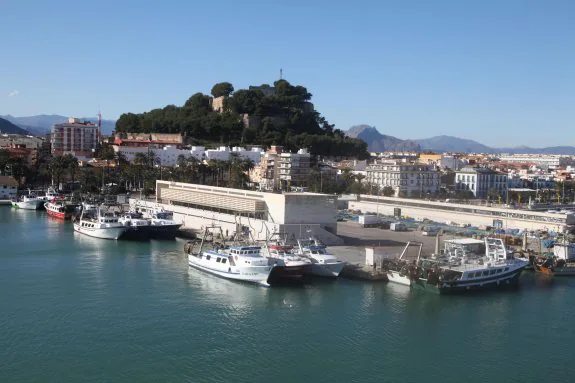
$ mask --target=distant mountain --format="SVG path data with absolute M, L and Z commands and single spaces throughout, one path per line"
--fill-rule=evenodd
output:
M 417 143 L 411 140 L 404 140 L 391 136 L 381 134 L 376 128 L 368 125 L 354 125 L 345 133 L 348 137 L 361 139 L 368 144 L 368 151 L 372 152 L 395 151 L 419 151 L 420 147 Z
M 432 138 L 413 140 L 420 145 L 422 150 L 426 150 L 442 152 L 456 152 L 479 153 L 491 153 L 499 150 L 497 150 L 472 140 L 459 138 L 445 135 L 430 137 Z
M 9 115 L 1 117 L 31 132 L 32 134 L 41 135 L 49 134 L 51 129 L 54 124 L 66 122 L 69 118 L 67 116 L 55 115 L 40 115 L 20 117 L 16 117 Z M 102 133 L 109 136 L 115 128 L 116 120 L 108 120 L 102 119 Z M 94 122 L 97 122 L 98 117 L 80 117 L 81 120 L 86 120 Z
M 21 128 L 16 125 L 8 120 L 1 118 L 0 119 L 0 131 L 1 133 L 10 134 L 17 134 L 26 135 L 30 134 L 29 132 L 24 129 Z

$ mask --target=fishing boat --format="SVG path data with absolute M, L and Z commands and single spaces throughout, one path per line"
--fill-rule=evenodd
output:
M 311 261 L 311 267 L 309 271 L 311 275 L 329 277 L 338 277 L 345 266 L 345 262 L 341 261 L 336 257 L 328 252 L 325 245 L 320 245 L 309 239 L 301 240 L 297 240 L 298 247 L 296 251 L 296 254 L 303 256 Z
M 575 276 L 575 244 L 569 243 L 565 237 L 563 239 L 553 244 L 553 253 L 537 257 L 533 263 L 534 270 L 540 273 L 551 276 Z
M 39 210 L 43 205 L 44 201 L 38 198 L 36 194 L 29 191 L 28 194 L 20 196 L 17 200 L 11 201 L 12 207 L 21 209 L 30 210 Z
M 447 240 L 443 242 L 445 247 L 443 256 L 432 259 L 418 259 L 417 264 L 419 272 L 417 277 L 412 285 L 441 293 L 447 293 L 466 292 L 491 288 L 498 289 L 517 285 L 520 275 L 528 264 L 528 260 L 515 258 L 512 252 L 507 250 L 502 239 L 488 237 L 483 240 L 472 239 L 468 238 Z
M 141 213 L 144 218 L 149 220 L 151 225 L 150 232 L 150 238 L 155 239 L 174 239 L 178 231 L 182 224 L 173 220 L 173 212 L 166 210 L 160 206 L 143 206 L 137 205 L 132 207 L 132 211 Z
M 44 203 L 45 210 L 49 216 L 59 219 L 66 220 L 70 220 L 74 216 L 81 205 L 72 203 L 63 199 L 57 198 L 56 198 Z
M 206 240 L 207 236 L 219 229 L 220 238 L 224 237 L 220 227 L 207 227 L 200 242 L 187 242 L 184 246 L 184 250 L 188 257 L 189 266 L 231 280 L 253 283 L 264 286 L 270 286 L 270 275 L 274 269 L 274 265 L 270 265 L 269 260 L 261 255 L 259 246 L 243 246 L 243 245 L 227 247 L 221 244 L 216 244 L 212 243 L 212 247 Z
M 113 212 L 102 206 L 95 209 L 82 209 L 81 214 L 76 219 L 74 223 L 74 231 L 96 238 L 117 240 L 126 230 L 125 226 L 118 222 L 118 216 Z
M 38 196 L 38 198 L 45 202 L 48 202 L 58 198 L 60 198 L 60 196 L 58 192 L 52 187 L 49 187 L 45 193 L 44 191 L 44 195 Z
M 382 260 L 382 269 L 386 271 L 389 283 L 390 282 L 408 286 L 412 286 L 417 279 L 421 271 L 416 261 L 421 258 L 421 252 L 423 245 L 421 242 L 417 242 L 409 241 L 398 258 L 386 258 Z M 410 260 L 406 259 L 407 251 L 413 246 L 417 247 L 418 251 L 416 259 Z
M 151 228 L 152 228 L 150 220 L 147 220 L 143 218 L 141 213 L 133 212 L 134 211 L 130 211 L 119 214 L 118 221 L 121 224 L 126 228 L 126 230 L 120 239 L 125 240 L 149 240 L 151 237 Z
M 276 266 L 273 274 L 279 278 L 299 278 L 306 274 L 310 274 L 312 264 L 311 260 L 305 257 L 292 253 L 293 246 L 289 246 L 284 244 L 269 244 L 262 248 L 261 252 L 263 256 L 269 259 L 272 264 Z

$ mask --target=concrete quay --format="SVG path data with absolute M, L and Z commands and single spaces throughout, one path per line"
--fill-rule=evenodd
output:
M 371 281 L 387 281 L 387 274 L 378 267 L 374 267 L 366 265 L 365 247 L 376 247 L 381 251 L 387 252 L 397 257 L 400 255 L 408 241 L 417 241 L 423 243 L 422 254 L 429 254 L 433 253 L 435 246 L 435 237 L 430 237 L 422 236 L 420 231 L 397 232 L 375 228 L 362 228 L 357 222 L 338 222 L 337 229 L 338 236 L 344 240 L 345 245 L 341 246 L 330 246 L 328 250 L 341 260 L 348 263 L 340 275 L 342 278 L 366 280 Z

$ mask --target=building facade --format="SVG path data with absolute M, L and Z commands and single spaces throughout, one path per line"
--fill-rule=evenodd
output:
M 0 176 L 0 199 L 5 200 L 15 198 L 17 195 L 18 182 L 14 178 L 10 176 Z
M 77 157 L 92 157 L 98 145 L 98 126 L 88 121 L 81 121 L 77 118 L 71 117 L 68 122 L 54 125 L 51 131 L 51 153 L 56 156 L 70 153 Z
M 438 193 L 440 188 L 440 175 L 434 166 L 424 164 L 410 163 L 398 161 L 385 161 L 372 165 L 368 165 L 366 169 L 366 181 L 382 189 L 389 186 L 395 190 L 395 196 L 404 197 L 422 197 L 428 195 L 434 195 Z
M 455 188 L 456 192 L 463 191 L 471 191 L 476 198 L 487 198 L 490 189 L 495 190 L 501 197 L 505 196 L 508 188 L 509 177 L 508 174 L 499 173 L 487 168 L 475 168 L 467 167 L 456 172 L 455 181 Z

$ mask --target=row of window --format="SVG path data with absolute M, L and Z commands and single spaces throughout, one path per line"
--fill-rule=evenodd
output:
M 467 278 L 469 279 L 483 277 L 498 274 L 509 271 L 509 267 L 505 267 L 504 269 L 502 268 L 485 270 L 473 273 L 474 272 L 468 273 Z

